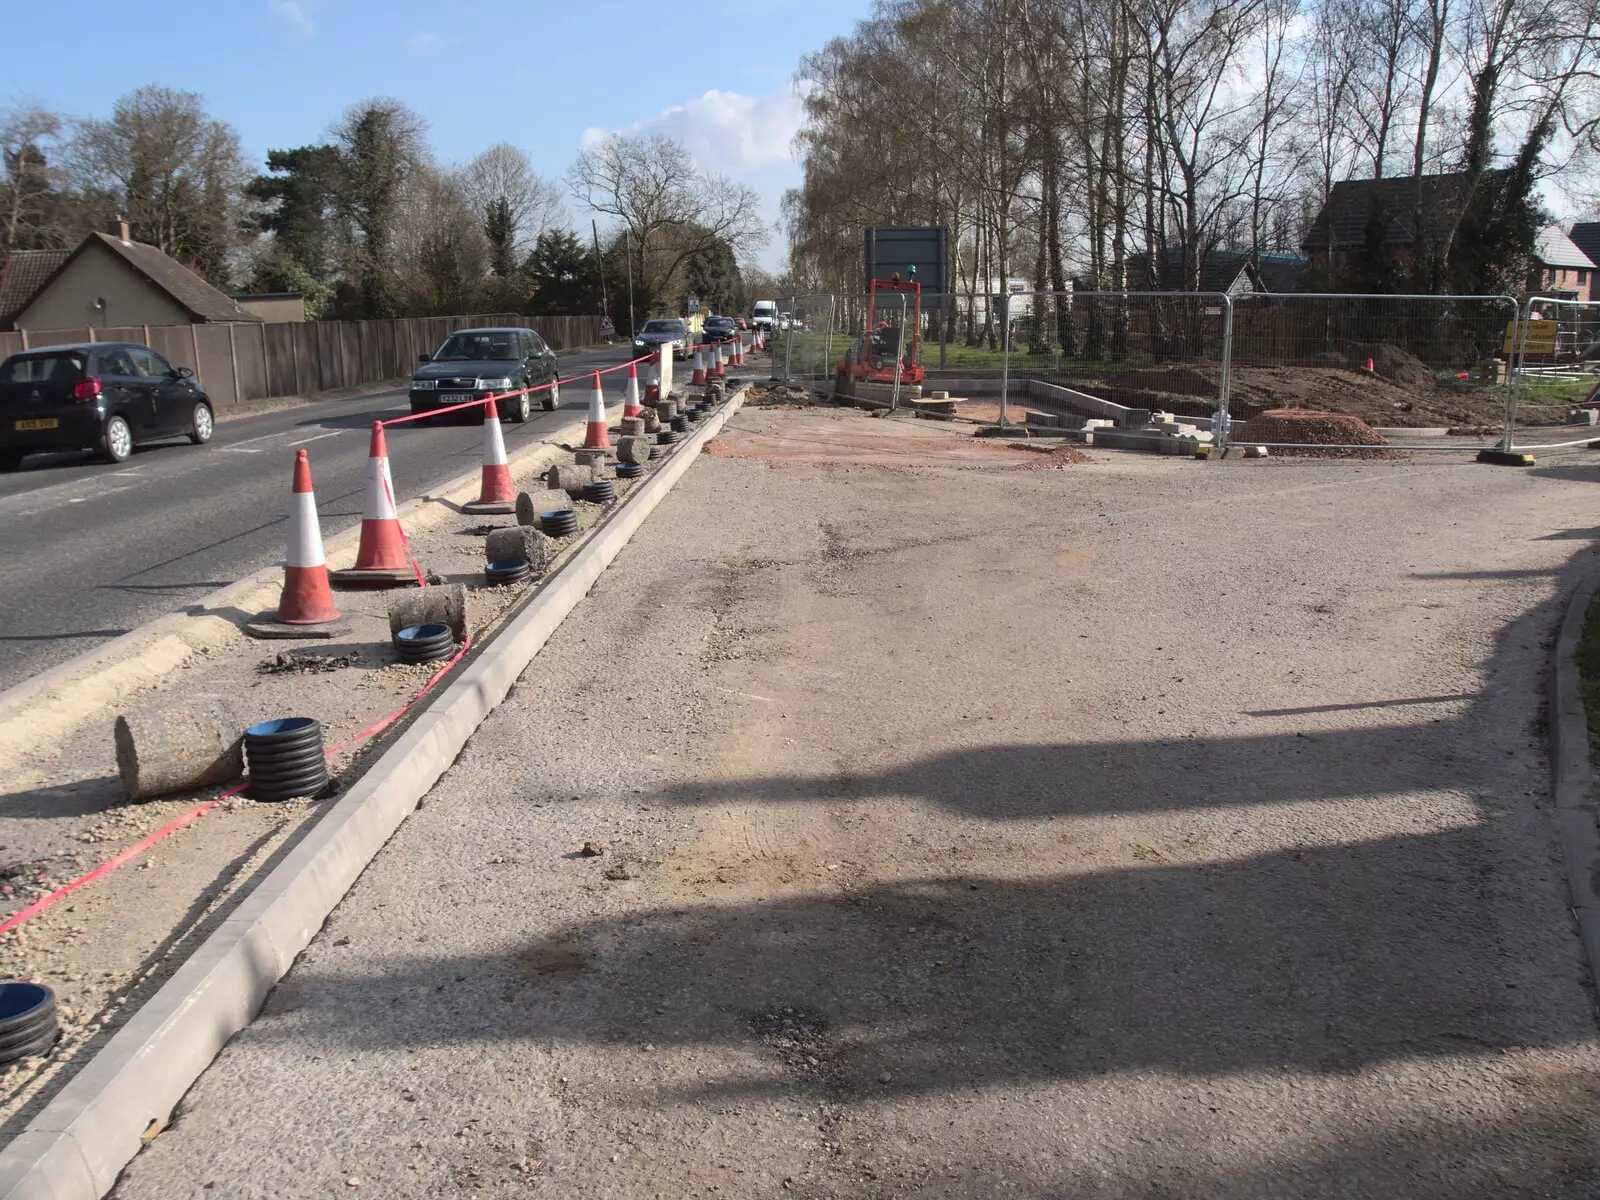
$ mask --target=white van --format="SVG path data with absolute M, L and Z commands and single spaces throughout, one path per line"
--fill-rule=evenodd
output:
M 773 328 L 776 311 L 776 302 L 769 300 L 755 301 L 752 312 L 751 320 L 753 327 L 771 332 Z

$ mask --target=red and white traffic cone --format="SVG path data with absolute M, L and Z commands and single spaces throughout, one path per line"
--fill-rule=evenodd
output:
M 629 366 L 627 383 L 625 389 L 622 416 L 626 418 L 638 416 L 641 410 L 636 364 L 630 361 Z
M 329 572 L 333 582 L 360 584 L 401 584 L 415 581 L 416 574 L 411 564 L 396 512 L 383 427 L 380 422 L 374 422 L 369 452 L 362 523 L 356 562 L 352 568 Z
M 707 371 L 706 352 L 704 346 L 696 347 L 693 370 L 690 382 L 692 386 L 702 386 L 706 383 Z
M 648 406 L 655 406 L 660 400 L 661 355 L 671 351 L 657 352 L 651 363 L 643 403 Z M 625 412 L 624 415 L 632 415 Z
M 736 334 L 734 342 L 734 365 L 739 366 L 745 365 L 744 352 L 744 339 L 742 334 Z
M 710 366 L 707 373 L 709 379 L 725 375 L 723 359 L 725 343 L 714 343 L 711 352 Z
M 482 514 L 515 512 L 516 491 L 507 458 L 500 420 L 492 405 L 486 405 L 484 424 L 484 449 L 480 493 L 480 497 L 475 501 L 462 505 L 464 511 Z
M 600 374 L 596 372 L 593 377 L 594 382 L 591 394 L 587 419 L 586 436 L 583 449 L 611 449 L 608 433 L 605 403 Z
M 330 587 L 307 452 L 302 448 L 297 451 L 293 476 L 291 511 L 284 580 L 276 617 L 277 622 L 293 625 L 314 625 L 337 621 L 341 615 L 335 607 Z

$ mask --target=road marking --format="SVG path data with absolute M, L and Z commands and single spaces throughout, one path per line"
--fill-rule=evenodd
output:
M 262 449 L 256 448 L 224 447 L 218 448 L 223 452 L 244 453 L 248 454 L 253 453 L 261 453 Z
M 292 428 L 267 435 L 261 435 L 232 444 L 224 448 L 233 449 L 248 445 L 252 443 L 284 436 L 291 436 L 297 432 L 299 428 Z
M 298 441 L 289 443 L 289 447 L 296 447 L 305 445 L 315 441 L 330 437 L 337 436 L 346 431 L 344 430 L 335 430 Z

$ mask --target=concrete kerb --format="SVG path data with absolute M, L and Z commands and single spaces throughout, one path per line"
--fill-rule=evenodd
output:
M 742 402 L 743 388 L 687 438 L 556 573 L 529 597 L 504 627 L 161 988 L 0 1154 L 0 1200 L 96 1200 L 113 1186 L 121 1170 L 168 1120 L 185 1093 L 233 1035 L 245 1027 L 357 878 L 458 755 L 470 736 L 501 701 L 539 650 Z
M 0 762 L 17 763 L 26 754 L 54 742 L 143 687 L 167 675 L 200 650 L 221 645 L 239 634 L 242 624 L 257 613 L 275 607 L 282 578 L 280 565 L 274 565 L 218 590 L 178 612 L 169 613 L 18 684 L 0 694 Z M 407 532 L 428 530 L 457 515 L 460 505 L 478 495 L 482 468 L 475 468 L 398 507 L 397 514 Z M 553 443 L 581 441 L 584 424 L 580 420 L 554 431 L 540 443 L 521 447 L 507 457 L 515 475 L 538 474 L 563 452 Z M 353 562 L 360 535 L 360 523 L 324 541 L 329 564 Z
M 1557 637 L 1550 686 L 1550 746 L 1553 794 L 1572 907 L 1588 963 L 1592 987 L 1600 997 L 1600 831 L 1593 794 L 1588 725 L 1580 688 L 1577 656 L 1587 611 L 1600 585 L 1600 571 L 1582 580 L 1569 603 Z

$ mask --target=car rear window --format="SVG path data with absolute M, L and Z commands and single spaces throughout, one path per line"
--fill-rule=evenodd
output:
M 0 363 L 0 383 L 31 384 L 50 382 L 75 382 L 83 377 L 85 358 L 84 354 L 75 352 L 13 356 Z
M 646 333 L 679 333 L 684 332 L 685 327 L 682 321 L 666 319 L 668 320 L 652 320 L 647 322 L 642 330 Z

